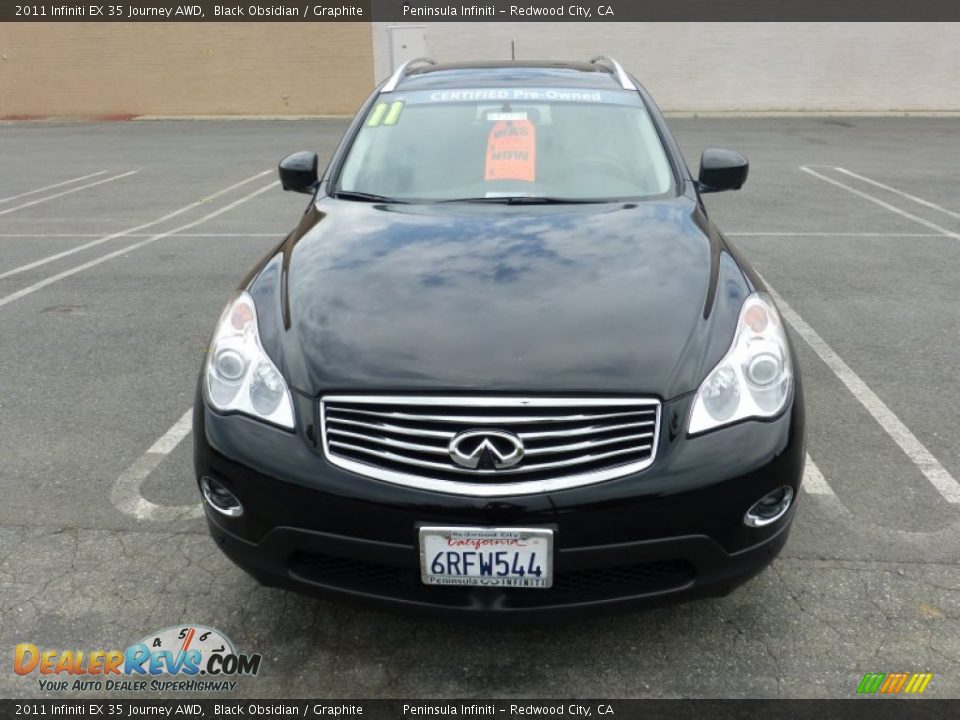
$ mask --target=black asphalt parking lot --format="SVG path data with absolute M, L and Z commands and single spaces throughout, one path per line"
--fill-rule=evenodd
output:
M 806 383 L 809 458 L 806 481 L 790 542 L 770 568 L 724 599 L 578 622 L 561 627 L 465 626 L 388 615 L 260 587 L 221 555 L 202 524 L 193 475 L 188 413 L 203 352 L 223 304 L 246 270 L 293 227 L 306 199 L 276 188 L 274 167 L 287 152 L 309 148 L 329 157 L 346 121 L 141 121 L 109 124 L 19 123 L 0 125 L 0 649 L 8 659 L 0 676 L 0 696 L 65 697 L 9 670 L 15 644 L 29 642 L 51 649 L 121 649 L 158 629 L 191 622 L 219 628 L 243 651 L 263 653 L 261 674 L 239 681 L 236 697 L 852 697 L 864 672 L 933 672 L 927 697 L 960 697 L 960 321 L 960 201 L 957 197 L 960 118 L 805 118 L 676 118 L 670 122 L 692 168 L 706 146 L 737 148 L 751 159 L 750 179 L 742 192 L 705 196 L 712 216 L 770 284 L 793 331 Z

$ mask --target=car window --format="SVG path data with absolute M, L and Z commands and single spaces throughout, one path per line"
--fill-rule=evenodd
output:
M 672 169 L 652 121 L 636 92 L 510 88 L 455 91 L 424 91 L 383 95 L 370 109 L 341 169 L 337 190 L 403 199 L 431 201 L 507 197 L 546 197 L 578 200 L 658 197 L 674 190 Z

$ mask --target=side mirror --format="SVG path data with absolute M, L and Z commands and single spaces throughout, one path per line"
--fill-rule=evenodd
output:
M 719 149 L 707 149 L 702 153 L 698 184 L 700 193 L 706 193 L 740 189 L 747 179 L 749 168 L 748 160 L 742 155 L 734 151 Z
M 279 176 L 283 190 L 289 190 L 302 193 L 315 193 L 318 183 L 318 154 L 310 151 L 300 151 L 287 156 L 279 163 Z

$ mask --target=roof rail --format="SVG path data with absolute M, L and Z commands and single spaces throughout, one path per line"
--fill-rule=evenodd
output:
M 413 65 L 424 63 L 436 66 L 437 62 L 433 59 L 428 57 L 419 57 L 407 61 L 401 64 L 390 77 L 381 89 L 380 93 L 388 93 L 394 91 L 403 77 Z
M 619 62 L 607 55 L 601 54 L 590 59 L 590 64 L 596 64 L 605 63 L 610 69 L 623 89 L 627 90 L 636 91 L 637 89 L 635 85 L 631 80 Z

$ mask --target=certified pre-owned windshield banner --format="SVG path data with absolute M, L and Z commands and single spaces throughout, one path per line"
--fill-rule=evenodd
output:
M 340 22 L 368 22 L 507 21 L 511 22 L 738 21 L 943 21 L 960 20 L 960 3 L 955 0 L 762 0 L 619 0 L 568 2 L 536 0 L 443 3 L 424 0 L 262 0 L 258 1 L 202 0 L 148 0 L 91 2 L 87 0 L 39 0 L 35 2 L 0 0 L 0 21 L 41 22 L 216 22 L 231 21 Z
M 305 718 L 417 720 L 423 718 L 499 718 L 503 720 L 527 720 L 534 718 L 573 720 L 818 720 L 935 720 L 959 717 L 960 700 L 723 700 L 480 700 L 476 699 L 414 700 L 363 700 L 269 699 L 259 700 L 207 699 L 131 700 L 111 698 L 95 700 L 0 700 L 0 717 L 69 718 L 181 718 L 185 717 L 274 719 Z

